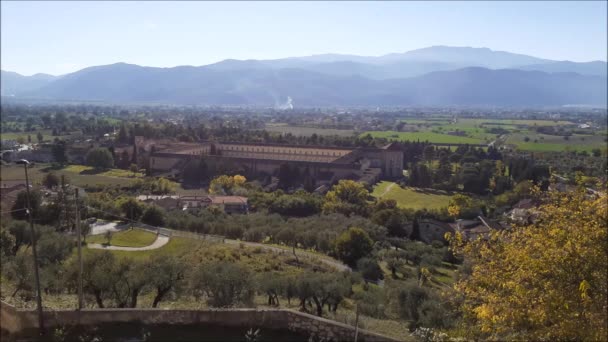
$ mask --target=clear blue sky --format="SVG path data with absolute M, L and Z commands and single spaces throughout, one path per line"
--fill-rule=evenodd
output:
M 125 62 L 148 66 L 205 65 L 229 58 L 240 59 L 267 59 L 327 53 L 379 55 L 438 45 L 484 47 L 552 59 L 578 61 L 607 60 L 607 1 L 583 2 L 527 2 L 338 2 L 116 2 L 11 2 L 1 1 L 1 68 L 28 75 L 40 72 L 61 74 L 75 71 L 88 66 Z

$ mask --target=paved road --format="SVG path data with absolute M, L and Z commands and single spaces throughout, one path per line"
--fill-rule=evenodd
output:
M 150 245 L 142 247 L 129 247 L 115 246 L 109 245 L 111 246 L 107 246 L 100 244 L 87 244 L 87 248 L 98 249 L 112 250 L 129 251 L 139 251 L 152 250 L 160 248 L 165 245 L 169 242 L 169 236 L 159 235 L 155 241 Z
M 111 222 L 103 221 L 99 220 L 99 221 L 94 223 L 90 225 L 91 229 L 89 235 L 95 235 L 102 234 L 108 231 L 116 232 L 120 230 L 117 226 L 118 222 Z
M 87 247 L 94 249 L 118 250 L 127 251 L 141 251 L 157 249 L 167 244 L 170 238 L 164 235 L 159 235 L 155 242 L 149 246 L 141 247 L 132 247 L 106 246 L 99 244 L 88 244 Z M 320 256 L 317 254 L 306 251 L 300 249 L 296 249 L 296 255 L 299 257 L 303 257 L 317 260 L 340 271 L 351 271 L 350 267 L 337 260 L 330 257 Z M 242 244 L 249 247 L 259 247 L 265 250 L 277 253 L 293 254 L 291 249 L 277 247 L 275 246 L 252 242 L 243 241 L 228 239 L 223 239 L 224 243 L 235 245 Z M 104 230 L 119 231 L 124 227 L 119 226 L 115 223 L 108 223 L 102 227 L 96 228 L 98 232 Z M 166 229 L 168 235 L 173 230 Z M 393 184 L 388 187 L 392 187 Z M 188 238 L 186 235 L 184 238 Z

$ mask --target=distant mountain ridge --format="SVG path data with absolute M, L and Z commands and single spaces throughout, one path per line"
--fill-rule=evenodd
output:
M 144 67 L 125 63 L 91 67 L 59 77 L 48 75 L 24 76 L 2 70 L 2 94 L 56 100 L 193 104 L 228 105 L 256 105 L 273 106 L 285 102 L 288 96 L 292 98 L 295 106 L 328 106 L 341 105 L 364 106 L 403 105 L 477 105 L 532 106 L 576 104 L 606 105 L 606 62 L 579 63 L 564 61 L 554 61 L 482 48 L 459 48 L 439 46 L 376 57 L 331 54 L 270 60 L 226 60 L 201 67 L 183 66 L 171 68 Z

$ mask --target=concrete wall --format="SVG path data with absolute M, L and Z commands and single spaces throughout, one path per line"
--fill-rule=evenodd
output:
M 320 337 L 331 338 L 335 341 L 352 341 L 354 337 L 354 327 L 334 321 L 287 309 L 224 309 L 190 310 L 142 309 L 85 309 L 81 311 L 69 310 L 44 311 L 45 326 L 50 327 L 61 325 L 93 325 L 102 323 L 139 321 L 145 324 L 167 323 L 172 324 L 195 324 L 199 323 L 230 327 L 253 327 L 272 330 L 285 329 L 307 336 L 313 333 Z M 36 310 L 27 310 L 17 309 L 6 303 L 0 302 L 0 328 L 9 332 L 14 333 L 27 328 L 34 328 L 38 326 Z M 359 334 L 360 338 L 368 342 L 387 342 L 396 340 L 360 329 Z

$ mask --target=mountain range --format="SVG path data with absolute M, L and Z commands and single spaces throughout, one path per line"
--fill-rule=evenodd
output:
M 542 106 L 577 104 L 606 105 L 607 62 L 600 61 L 583 63 L 550 60 L 484 48 L 435 46 L 422 49 L 379 56 L 364 56 L 329 54 L 269 60 L 227 60 L 204 66 L 182 66 L 170 68 L 146 67 L 122 63 L 91 67 L 61 76 L 42 74 L 23 76 L 13 72 L 2 71 L 0 88 L 4 96 L 53 100 L 88 101 L 100 101 L 116 103 L 147 103 L 280 106 L 290 97 L 295 106 L 336 106 L 461 105 Z

